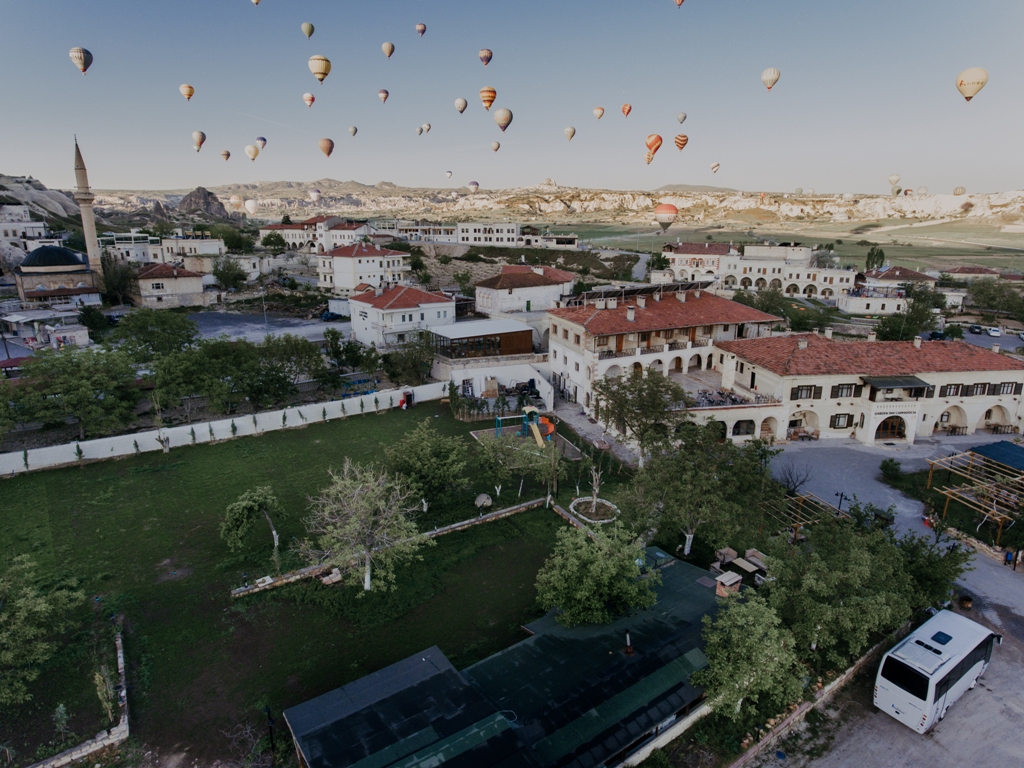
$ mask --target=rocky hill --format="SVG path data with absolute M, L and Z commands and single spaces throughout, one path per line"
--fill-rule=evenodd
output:
M 181 215 L 190 215 L 203 214 L 210 217 L 228 219 L 228 212 L 217 196 L 202 187 L 198 187 L 186 195 L 175 208 L 175 212 Z M 155 202 L 154 207 L 154 215 L 158 215 L 162 208 L 158 209 L 159 202 Z
M 47 189 L 41 182 L 30 177 L 12 177 L 0 174 L 0 196 L 13 199 L 27 206 L 40 217 L 48 219 L 65 219 L 80 216 L 80 209 L 70 193 Z

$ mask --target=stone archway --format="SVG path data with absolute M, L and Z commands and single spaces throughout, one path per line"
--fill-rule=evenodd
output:
M 782 281 L 776 278 L 771 280 L 769 284 L 769 289 L 773 290 L 777 290 L 782 291 Z
M 768 417 L 762 421 L 759 432 L 760 439 L 766 442 L 769 442 L 775 438 L 777 433 L 778 423 L 774 417 Z
M 802 428 L 807 431 L 812 432 L 819 429 L 819 422 L 817 413 L 810 410 L 804 410 L 793 413 L 790 417 L 789 428 Z
M 687 362 L 686 372 L 689 373 L 693 371 L 698 371 L 702 369 L 702 359 L 701 355 L 696 355 Z
M 975 430 L 988 429 L 997 430 L 1001 427 L 1006 427 L 1010 425 L 1010 417 L 1008 412 L 1002 405 L 996 405 L 985 411 Z
M 755 421 L 747 419 L 748 420 L 738 420 L 733 426 L 731 432 L 732 436 L 754 436 L 756 427 Z
M 966 413 L 960 406 L 952 405 L 941 414 L 938 421 L 934 429 L 966 428 L 968 424 Z
M 906 439 L 907 435 L 907 426 L 905 421 L 902 417 L 893 415 L 883 419 L 876 429 L 875 436 L 875 440 L 893 440 Z
M 752 280 L 748 277 L 743 277 L 740 282 L 740 287 L 743 289 L 749 289 L 752 285 Z
M 663 361 L 659 359 L 654 359 L 648 366 L 648 370 L 653 371 L 660 373 L 665 373 L 665 369 Z
M 609 379 L 614 378 L 618 378 L 622 376 L 623 372 L 622 368 L 618 365 L 612 365 L 605 371 L 604 376 Z
M 682 357 L 677 357 L 673 359 L 671 366 L 671 370 L 676 373 L 683 373 L 683 361 Z
M 804 289 L 802 294 L 809 297 L 817 295 L 817 288 L 812 284 L 808 284 Z
M 821 297 L 825 299 L 833 297 L 833 292 L 830 288 L 826 288 L 821 290 Z
M 737 278 L 733 275 L 728 275 L 724 278 L 723 283 L 724 287 L 729 288 L 734 288 L 737 284 Z
M 541 344 L 543 349 L 549 349 L 550 333 L 550 328 L 546 328 L 542 335 L 542 339 Z
M 795 295 L 800 293 L 799 286 L 795 284 L 791 284 L 786 288 L 785 293 L 788 295 Z
M 642 363 L 638 362 L 635 362 L 632 366 L 632 371 L 635 372 L 641 372 L 643 371 L 643 367 Z
M 764 278 L 760 278 L 755 281 L 754 286 L 757 291 L 763 290 L 767 288 L 767 282 Z

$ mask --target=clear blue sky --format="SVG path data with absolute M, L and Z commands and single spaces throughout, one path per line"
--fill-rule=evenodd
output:
M 1024 4 L 1018 0 L 687 0 L 679 10 L 672 0 L 265 0 L 257 8 L 248 0 L 3 0 L 4 42 L 0 48 L 1 172 L 34 175 L 50 187 L 72 185 L 72 134 L 78 134 L 95 188 L 167 189 L 266 180 L 353 179 L 371 184 L 384 180 L 410 186 L 459 186 L 476 179 L 485 189 L 529 185 L 550 177 L 563 185 L 649 190 L 670 183 L 714 184 L 745 189 L 886 192 L 889 173 L 902 173 L 905 185 L 947 192 L 961 183 L 972 191 L 1000 191 L 1024 186 L 1024 67 L 1020 54 Z M 992 80 L 970 105 L 953 88 L 957 73 L 971 65 L 988 68 Z M 313 53 L 330 57 L 334 71 L 321 86 L 305 63 Z M 76 44 L 91 50 L 96 62 L 84 78 L 66 54 Z M 647 134 L 661 133 L 666 143 L 650 167 L 643 162 Z M 242 150 L 260 134 L 270 141 L 263 155 L 250 164 Z M 498 107 L 511 108 L 515 121 L 503 136 L 492 120 Z M 769 94 L 759 80 L 768 66 L 779 67 L 783 78 Z M 483 86 L 495 86 L 499 96 L 490 114 L 476 95 Z M 333 138 L 338 147 L 329 161 L 316 148 L 320 137 Z M 198 156 L 191 148 L 194 129 L 210 137 Z M 493 48 L 495 58 L 486 69 L 476 59 L 480 47 Z M 691 138 L 682 154 L 670 144 L 679 131 Z M 197 89 L 190 104 L 177 91 L 186 81 Z M 317 25 L 310 41 L 298 29 L 304 20 Z M 452 105 L 460 95 L 471 103 L 463 116 Z M 379 49 L 385 40 L 398 48 L 389 61 Z M 318 97 L 312 110 L 301 102 L 306 90 Z M 415 126 L 431 122 L 431 133 L 416 137 Z M 590 113 L 596 105 L 608 111 L 599 123 Z M 578 130 L 571 144 L 562 135 L 569 124 Z M 392 94 L 385 106 L 375 95 L 383 87 Z M 413 29 L 422 20 L 429 28 L 422 40 Z M 624 101 L 634 106 L 627 120 L 618 111 Z M 681 128 L 674 117 L 681 110 L 690 116 Z M 233 153 L 227 164 L 218 155 L 223 148 Z

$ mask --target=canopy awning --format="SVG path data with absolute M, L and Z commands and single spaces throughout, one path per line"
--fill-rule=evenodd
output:
M 915 376 L 895 376 L 891 377 L 862 377 L 865 383 L 879 389 L 905 389 L 926 388 L 932 385 Z

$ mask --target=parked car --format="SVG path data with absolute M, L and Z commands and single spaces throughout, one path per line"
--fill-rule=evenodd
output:
M 981 325 L 974 324 L 969 327 L 969 333 L 979 335 L 983 333 L 983 329 Z
M 930 340 L 942 340 L 946 337 L 943 331 L 934 331 L 930 332 L 929 337 Z
M 1018 333 L 1018 337 L 1023 341 L 1024 341 L 1024 331 L 1020 331 L 1022 332 Z
M 322 313 L 320 317 L 321 321 L 330 322 L 339 321 L 343 319 L 343 316 L 329 311 L 325 311 L 327 312 Z
M 991 337 L 1001 337 L 1001 332 L 999 328 L 992 327 L 987 329 L 987 335 Z

